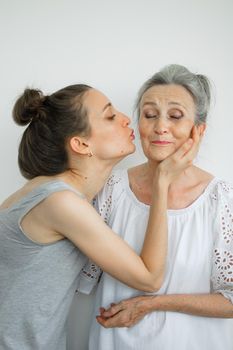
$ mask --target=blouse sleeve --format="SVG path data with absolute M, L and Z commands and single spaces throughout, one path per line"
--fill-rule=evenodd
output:
M 110 223 L 109 222 L 110 215 L 119 194 L 119 191 L 114 187 L 120 182 L 121 178 L 116 174 L 112 174 L 109 178 L 101 192 L 94 198 L 93 203 L 94 208 L 96 209 L 106 224 Z M 82 269 L 80 274 L 80 278 L 78 280 L 77 291 L 86 294 L 90 294 L 94 288 L 98 283 L 100 279 L 102 274 L 102 270 L 94 263 L 89 259 Z
M 211 279 L 212 281 L 213 291 L 216 293 L 220 293 L 229 300 L 233 303 L 233 187 L 224 182 L 220 182 L 218 187 L 217 194 L 216 192 L 215 200 L 219 202 L 217 207 L 218 212 L 216 218 L 216 225 L 213 256 L 212 275 Z

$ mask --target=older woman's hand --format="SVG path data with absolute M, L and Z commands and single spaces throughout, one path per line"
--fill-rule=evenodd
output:
M 100 308 L 100 315 L 96 316 L 97 321 L 105 328 L 122 327 L 130 327 L 134 325 L 140 321 L 150 310 L 150 300 L 156 296 L 139 296 L 130 299 L 124 300 L 116 304 L 112 303 L 109 309 Z

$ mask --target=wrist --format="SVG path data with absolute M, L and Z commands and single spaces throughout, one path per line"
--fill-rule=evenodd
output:
M 159 190 L 162 191 L 162 190 L 167 191 L 170 185 L 170 181 L 168 174 L 166 174 L 158 168 L 157 168 L 155 173 L 154 175 L 153 182 L 153 186 Z
M 142 301 L 141 303 L 141 307 L 145 314 L 152 312 L 156 310 L 158 310 L 157 307 L 157 298 L 160 296 L 154 295 L 150 295 L 148 296 L 144 296 Z

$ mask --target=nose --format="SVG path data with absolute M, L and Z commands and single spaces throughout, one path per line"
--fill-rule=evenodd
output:
M 121 112 L 122 120 L 122 125 L 125 127 L 129 125 L 131 121 L 129 117 L 122 113 Z
M 154 128 L 154 132 L 159 135 L 167 134 L 168 132 L 168 125 L 167 121 L 162 118 L 158 118 L 155 122 Z

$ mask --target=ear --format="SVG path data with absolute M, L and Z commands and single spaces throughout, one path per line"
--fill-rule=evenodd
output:
M 69 141 L 69 145 L 72 151 L 81 155 L 88 155 L 90 153 L 90 149 L 88 144 L 86 140 L 84 138 L 77 136 L 73 136 Z

